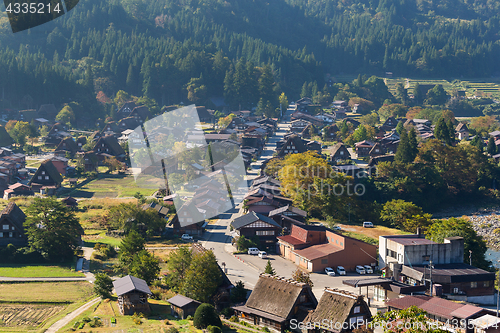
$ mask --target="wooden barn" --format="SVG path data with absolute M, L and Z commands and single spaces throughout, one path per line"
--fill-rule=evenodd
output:
M 187 318 L 190 314 L 193 317 L 198 307 L 201 303 L 197 301 L 182 295 L 177 295 L 167 300 L 170 304 L 171 308 L 171 315 L 178 318 L 183 319 Z
M 143 280 L 133 276 L 128 275 L 113 282 L 113 285 L 118 297 L 118 304 L 120 313 L 124 315 L 132 315 L 135 313 L 150 313 L 150 307 L 148 301 L 148 295 L 152 294 L 146 282 Z

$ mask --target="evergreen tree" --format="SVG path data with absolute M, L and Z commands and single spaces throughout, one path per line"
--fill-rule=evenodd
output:
M 484 148 L 484 144 L 482 139 L 481 139 L 480 135 L 476 135 L 470 142 L 470 144 L 476 147 L 482 152 Z
M 268 261 L 266 265 L 264 273 L 266 274 L 275 275 L 275 270 L 272 266 L 270 261 L 268 258 Z
M 399 83 L 396 84 L 396 97 L 400 100 L 401 104 L 406 105 L 408 104 L 408 96 L 406 90 L 403 85 L 403 84 L 399 82 Z
M 401 133 L 400 142 L 397 149 L 395 157 L 395 161 L 397 162 L 406 163 L 404 164 L 413 162 L 414 158 L 412 158 L 413 156 L 412 148 L 411 148 L 407 131 L 404 129 Z
M 450 119 L 447 120 L 447 124 L 449 139 L 449 143 L 450 145 L 455 142 L 455 127 Z
M 309 91 L 307 82 L 304 82 L 304 83 L 302 87 L 300 97 L 302 98 L 311 96 L 310 95 L 310 91 Z
M 496 154 L 497 154 L 497 146 L 495 145 L 495 141 L 493 137 L 490 136 L 489 141 L 488 139 L 487 150 L 488 154 L 490 154 L 492 156 Z
M 395 129 L 396 133 L 397 132 L 400 136 L 403 130 L 404 132 L 404 126 L 402 121 L 398 121 L 398 123 Z
M 438 139 L 449 145 L 451 144 L 451 141 L 449 128 L 446 123 L 443 117 L 439 118 L 438 122 L 434 130 L 434 136 Z
M 416 131 L 414 127 L 412 127 L 409 132 L 408 134 L 408 138 L 410 150 L 411 154 L 409 154 L 411 160 L 413 161 L 416 157 L 418 153 L 418 147 L 417 136 Z
M 420 86 L 418 82 L 417 82 L 414 87 L 413 90 L 414 99 L 416 104 L 419 105 L 421 103 L 422 99 L 422 97 L 420 91 Z

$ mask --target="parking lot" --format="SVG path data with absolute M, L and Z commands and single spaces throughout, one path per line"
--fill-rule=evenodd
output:
M 380 276 L 376 274 L 369 274 L 363 275 L 353 272 L 349 272 L 345 275 L 339 276 L 337 273 L 336 276 L 330 276 L 323 272 L 321 273 L 311 273 L 310 277 L 314 285 L 313 290 L 315 296 L 319 299 L 323 293 L 325 287 L 343 289 L 357 294 L 360 292 L 358 288 L 354 288 L 343 284 L 341 281 L 351 279 L 368 279 Z M 298 267 L 292 262 L 277 255 L 268 255 L 268 258 L 271 262 L 272 267 L 275 269 L 277 275 L 291 278 L 292 274 Z M 236 256 L 250 266 L 262 273 L 265 269 L 267 263 L 267 259 L 260 259 L 257 255 L 239 254 Z M 368 295 L 372 298 L 373 289 L 370 286 Z M 366 296 L 366 288 L 363 288 L 362 293 Z

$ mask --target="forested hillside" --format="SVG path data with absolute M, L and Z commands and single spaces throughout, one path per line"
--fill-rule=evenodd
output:
M 410 0 L 272 0 L 238 0 L 113 0 L 107 1 L 81 0 L 77 7 L 59 19 L 28 31 L 12 34 L 5 13 L 0 19 L 0 97 L 4 97 L 3 106 L 25 108 L 42 103 L 63 103 L 76 100 L 87 112 L 98 114 L 102 111 L 95 101 L 95 92 L 102 91 L 109 97 L 122 89 L 134 95 L 154 98 L 160 106 L 188 100 L 189 86 L 194 99 L 204 100 L 208 97 L 226 95 L 233 106 L 254 107 L 262 96 L 255 86 L 265 71 L 263 66 L 269 64 L 274 79 L 273 88 L 276 94 L 284 90 L 293 99 L 298 97 L 304 82 L 316 81 L 320 90 L 324 86 L 326 74 L 357 73 L 381 75 L 388 70 L 398 76 L 473 77 L 497 75 L 499 71 L 500 46 L 498 33 L 500 22 L 500 2 L 486 0 L 456 0 L 450 1 Z M 246 91 L 250 87 L 250 95 L 240 99 L 234 96 L 234 90 Z M 238 86 L 237 73 L 250 80 Z

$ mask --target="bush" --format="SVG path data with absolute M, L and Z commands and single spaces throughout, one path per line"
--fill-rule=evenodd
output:
M 238 323 L 239 322 L 239 318 L 237 316 L 233 315 L 234 316 L 230 317 L 229 321 L 234 323 Z
M 186 319 L 189 320 L 193 320 L 193 317 L 190 315 L 188 315 Z
M 82 318 L 82 321 L 85 323 L 91 322 L 92 320 L 92 319 L 86 316 L 87 317 Z
M 234 315 L 234 310 L 231 308 L 224 308 L 221 312 L 222 316 L 223 314 L 225 318 L 229 318 Z
M 262 330 L 263 332 L 270 333 L 270 331 L 268 327 L 263 327 Z
M 211 333 L 222 333 L 222 331 L 220 327 L 216 326 L 213 326 L 211 325 L 207 327 L 208 332 Z
M 196 328 L 200 329 L 204 329 L 211 325 L 221 327 L 222 325 L 220 318 L 217 313 L 213 305 L 206 303 L 202 303 L 197 309 L 195 313 L 193 324 Z
M 161 300 L 162 298 L 162 294 L 160 290 L 154 289 L 156 290 L 151 290 L 152 296 L 151 294 L 151 298 L 157 300 Z

